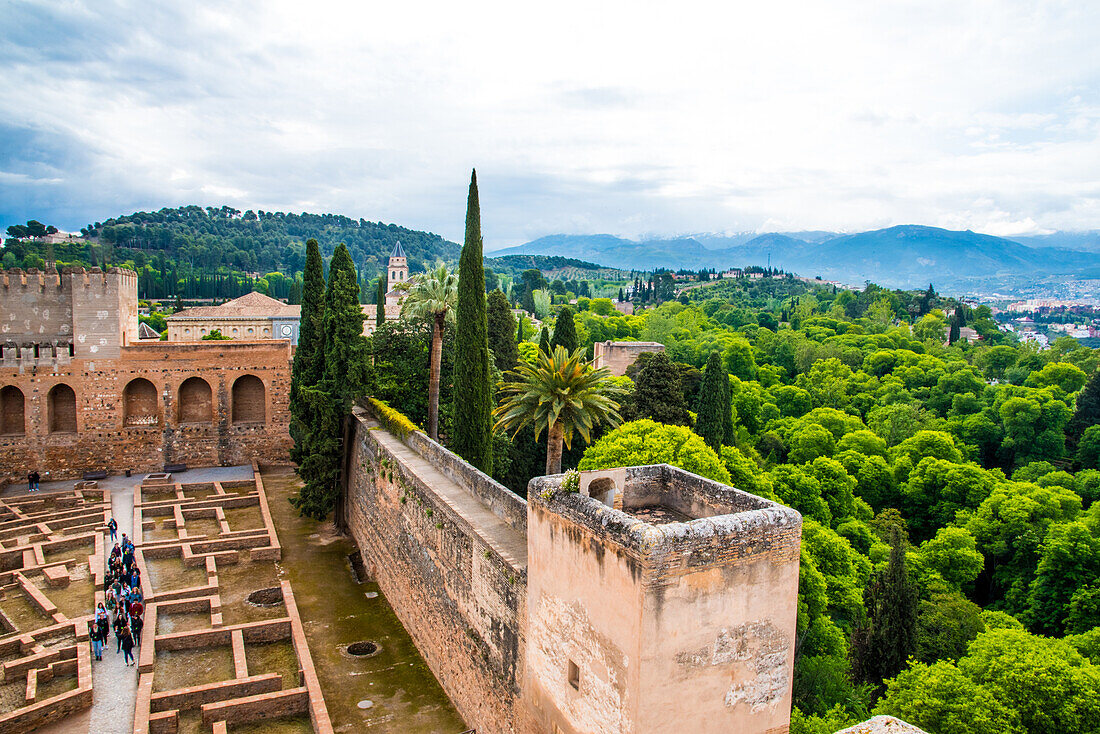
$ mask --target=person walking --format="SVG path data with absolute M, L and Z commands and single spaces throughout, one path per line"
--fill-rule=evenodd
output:
M 35 470 L 28 475 L 29 489 L 30 492 L 37 492 L 40 488 L 40 474 Z
M 117 521 L 112 517 L 108 523 L 107 527 L 108 527 L 110 534 L 110 539 L 113 543 L 117 538 L 117 533 L 118 525 Z
M 134 664 L 134 657 L 133 653 L 134 641 L 133 635 L 129 625 L 123 625 L 120 641 L 120 645 L 124 655 L 125 664 L 129 666 Z
M 123 630 L 128 629 L 128 627 L 124 611 L 120 605 L 117 611 L 113 625 L 117 645 L 116 648 L 116 654 L 122 651 L 122 642 Z
M 136 614 L 131 616 L 131 620 L 130 625 L 132 634 L 133 644 L 139 648 L 141 645 L 141 638 L 143 626 L 143 618 L 139 615 Z
M 96 611 L 95 617 L 91 626 L 91 634 L 94 654 L 96 660 L 101 660 L 103 647 L 107 637 L 109 623 L 108 620 L 108 615 L 103 602 L 100 602 Z
M 110 626 L 109 617 L 106 615 L 97 619 L 97 633 L 99 645 L 99 655 L 98 659 L 102 661 L 102 656 L 103 650 L 106 645 L 109 638 Z

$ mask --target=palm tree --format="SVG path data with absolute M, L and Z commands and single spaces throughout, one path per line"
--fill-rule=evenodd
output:
M 592 429 L 601 422 L 616 426 L 622 419 L 618 412 L 619 405 L 614 399 L 621 391 L 610 379 L 610 372 L 605 368 L 594 370 L 582 360 L 582 349 L 570 353 L 558 344 L 550 355 L 540 352 L 534 365 L 521 361 L 515 371 L 508 373 L 516 380 L 500 384 L 502 402 L 493 414 L 497 419 L 495 429 L 518 431 L 530 422 L 534 425 L 536 441 L 544 428 L 548 431 L 546 474 L 560 474 L 563 442 L 568 448 L 575 430 L 586 440 L 590 441 Z
M 402 317 L 429 319 L 432 323 L 432 338 L 430 356 L 428 419 L 428 435 L 434 440 L 438 440 L 438 415 L 442 341 L 445 324 L 454 322 L 458 288 L 458 278 L 456 274 L 448 271 L 446 264 L 439 263 L 436 268 L 417 275 L 407 284 L 402 284 L 407 293 L 402 302 Z

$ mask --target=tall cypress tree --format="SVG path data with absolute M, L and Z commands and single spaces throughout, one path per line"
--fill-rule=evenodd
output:
M 1077 397 L 1075 413 L 1067 426 L 1066 433 L 1071 448 L 1076 447 L 1086 429 L 1100 422 L 1100 369 L 1093 374 Z
M 524 333 L 525 317 L 521 314 L 518 320 L 516 335 L 516 342 L 517 346 L 524 342 Z
M 897 675 L 906 666 L 908 658 L 917 651 L 916 629 L 918 600 L 917 588 L 909 578 L 906 566 L 906 543 L 898 527 L 891 529 L 891 550 L 888 565 L 873 577 L 864 594 L 868 623 L 853 630 L 851 645 L 852 671 L 855 679 L 877 686 L 880 691 L 883 680 Z
M 732 392 L 730 380 L 723 367 L 722 371 L 724 378 L 722 382 L 723 393 L 722 402 L 726 409 L 722 412 L 722 443 L 731 446 L 735 445 L 736 441 L 735 429 L 733 417 Z
M 358 298 L 359 290 L 356 270 L 346 245 L 341 244 L 336 248 L 330 267 L 329 281 L 325 296 L 324 333 L 325 350 L 322 381 L 328 383 L 345 411 L 350 410 L 351 402 L 364 394 L 368 386 L 368 372 L 367 345 L 363 332 L 364 315 Z
M 539 350 L 542 353 L 549 355 L 551 354 L 549 331 L 548 327 L 544 326 L 540 331 Z
M 492 351 L 497 369 L 502 373 L 514 368 L 518 360 L 518 352 L 515 338 L 515 319 L 510 305 L 504 293 L 497 288 L 489 294 L 487 302 L 488 339 L 489 347 Z
M 380 328 L 385 321 L 386 316 L 385 311 L 385 307 L 387 278 L 381 275 L 378 280 L 376 300 L 376 318 L 375 329 Z
M 456 316 L 454 387 L 454 425 L 461 428 L 454 433 L 453 448 L 457 454 L 486 474 L 492 474 L 492 410 L 488 347 L 488 335 L 479 202 L 475 170 L 469 187 L 465 239 L 460 258 L 458 297 Z
M 337 247 L 330 265 L 328 285 L 325 294 L 323 323 L 324 335 L 323 368 L 321 380 L 314 386 L 302 388 L 301 399 L 307 404 L 310 417 L 310 430 L 304 441 L 305 453 L 299 471 L 306 482 L 294 502 L 300 513 L 322 520 L 334 508 L 338 496 L 342 452 L 343 420 L 351 408 L 353 401 L 367 392 L 370 373 L 366 340 L 362 333 L 364 317 L 359 301 L 359 287 L 353 262 L 345 244 Z
M 573 312 L 568 306 L 564 306 L 560 312 L 556 320 L 552 339 L 550 343 L 551 349 L 556 346 L 561 345 L 570 353 L 576 350 L 577 346 L 577 337 Z
M 290 395 L 291 424 L 290 430 L 294 443 L 291 456 L 295 462 L 300 464 L 304 458 L 304 440 L 306 435 L 313 430 L 309 422 L 309 412 L 301 397 L 302 387 L 311 388 L 319 382 L 323 365 L 324 331 L 323 324 L 325 289 L 321 255 L 317 239 L 310 238 L 306 244 L 307 250 L 303 283 L 302 300 L 298 342 L 294 354 Z
M 729 419 L 723 419 L 723 414 L 730 415 L 729 388 L 729 380 L 718 352 L 712 351 L 704 370 L 703 378 L 699 393 L 695 430 L 715 452 L 720 452 L 725 436 L 726 423 Z
M 522 308 L 528 312 L 528 313 L 535 314 L 536 309 L 533 296 L 534 289 L 531 283 L 526 283 L 525 285 L 522 302 Z

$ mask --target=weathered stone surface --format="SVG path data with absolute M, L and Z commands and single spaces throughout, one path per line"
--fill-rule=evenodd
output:
M 527 546 L 525 535 L 513 526 L 519 523 L 515 507 L 524 501 L 459 459 L 439 465 L 460 482 L 453 481 L 422 456 L 386 432 L 373 426 L 361 411 L 353 424 L 344 517 L 369 569 L 461 715 L 480 732 L 533 732 L 530 716 L 518 698 L 523 666 L 521 620 L 525 604 Z M 496 501 L 482 502 L 479 496 L 500 493 Z
M 612 374 L 620 376 L 625 374 L 628 367 L 633 364 L 642 353 L 661 352 L 665 350 L 665 346 L 657 342 L 620 342 L 607 341 L 594 343 L 594 367 L 599 368 L 608 368 Z
M 889 716 L 877 716 L 869 720 L 835 733 L 838 734 L 927 734 L 922 730 L 895 717 Z
M 20 390 L 24 399 L 25 433 L 0 435 L 0 477 L 22 482 L 30 469 L 49 470 L 52 478 L 77 477 L 89 469 L 156 471 L 171 463 L 205 466 L 248 464 L 252 461 L 285 463 L 290 448 L 289 419 L 290 347 L 285 341 L 207 342 L 176 344 L 158 342 L 121 347 L 119 359 L 74 360 L 53 370 L 20 370 L 0 361 L 0 384 Z M 126 412 L 126 388 L 133 380 L 145 380 L 157 386 L 156 412 L 145 422 L 135 423 Z M 51 396 L 58 385 L 64 385 L 75 393 L 75 430 L 51 430 Z M 237 414 L 252 418 L 260 416 L 258 382 L 263 384 L 265 422 L 234 421 L 234 386 L 242 379 L 252 386 L 245 393 L 250 405 Z

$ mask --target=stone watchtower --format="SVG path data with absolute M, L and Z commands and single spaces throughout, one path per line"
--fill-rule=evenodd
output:
M 65 268 L 62 272 L 13 269 L 0 272 L 0 353 L 4 366 L 68 363 L 70 359 L 118 359 L 122 347 L 138 342 L 137 274 L 127 269 L 111 268 L 105 272 L 98 268 Z
M 390 256 L 388 263 L 388 278 L 386 300 L 386 306 L 398 306 L 401 293 L 396 290 L 397 285 L 408 280 L 409 276 L 406 254 L 398 240 Z
M 528 494 L 528 568 L 525 699 L 539 731 L 575 733 L 727 731 L 742 734 L 781 734 L 789 730 L 798 590 L 801 515 L 789 508 L 667 465 L 582 473 L 578 493 L 561 491 L 562 475 L 532 479 Z

